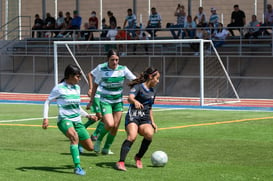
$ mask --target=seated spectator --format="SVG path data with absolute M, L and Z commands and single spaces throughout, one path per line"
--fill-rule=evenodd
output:
M 109 28 L 106 36 L 106 39 L 109 40 L 113 41 L 115 40 L 118 33 L 118 31 L 116 27 L 116 24 L 112 23 L 110 26 L 110 30 Z M 105 46 L 105 50 L 107 53 L 109 49 L 116 49 L 116 45 L 112 44 L 106 44 Z
M 81 37 L 80 36 L 80 31 L 77 30 L 80 30 L 81 25 L 82 21 L 82 18 L 79 16 L 78 11 L 75 10 L 73 13 L 73 18 L 71 20 L 71 24 L 67 26 L 69 27 L 66 28 L 66 30 L 72 30 L 74 31 L 69 31 L 69 33 L 73 33 L 75 30 L 76 35 L 77 33 L 77 38 Z M 64 36 L 63 33 L 59 33 L 58 37 L 62 37 Z
M 85 22 L 87 23 L 84 23 L 84 29 L 85 30 L 81 31 L 81 37 L 82 37 L 87 41 L 93 40 L 92 39 L 92 33 L 89 28 L 89 23 Z
M 211 15 L 209 19 L 209 23 L 212 25 L 214 26 L 212 27 L 218 27 L 218 22 L 219 24 L 220 19 L 217 13 L 215 8 L 211 8 Z
M 265 13 L 264 20 L 264 24 L 261 25 L 264 27 L 270 27 L 268 28 L 263 28 L 262 31 L 265 35 L 270 35 L 270 33 L 266 30 L 269 29 L 272 25 L 273 27 L 273 13 L 272 6 L 271 4 L 267 4 L 267 11 Z
M 219 22 L 218 27 L 214 32 L 212 35 L 213 45 L 214 43 L 215 48 L 217 48 L 223 45 L 224 44 L 226 39 L 229 35 L 229 31 L 223 28 L 223 25 L 224 24 L 220 23 Z
M 241 35 L 242 33 L 241 29 L 246 23 L 245 16 L 246 18 L 244 11 L 243 11 L 239 9 L 239 5 L 235 4 L 237 5 L 234 5 L 234 10 L 231 15 L 231 20 L 230 24 L 226 25 L 230 28 L 227 30 L 229 30 L 232 36 L 234 36 L 234 32 L 232 31 L 235 29 L 231 27 L 238 27 L 236 28 L 240 33 Z
M 59 11 L 57 20 L 56 21 L 55 30 L 57 30 L 59 31 L 55 31 L 55 36 L 57 36 L 60 32 L 60 30 L 64 29 L 65 25 L 65 20 L 63 16 L 63 12 L 61 11 Z
M 109 27 L 107 26 L 105 18 L 103 18 L 102 21 L 102 27 L 101 36 L 100 34 L 101 39 L 106 39 L 106 37 Z
M 63 29 L 62 28 L 63 31 L 58 34 L 57 37 L 59 37 L 58 35 L 60 34 L 64 36 L 70 36 L 70 34 L 67 30 L 71 27 L 72 16 L 71 18 L 70 12 L 66 12 L 64 20 L 65 23 Z M 61 37 L 63 36 L 59 36 Z
M 116 35 L 115 39 L 118 40 L 130 40 L 131 38 L 130 34 L 125 30 L 120 28 L 121 27 L 116 28 L 118 29 L 117 35 Z M 120 55 L 120 56 L 124 56 L 128 54 L 125 53 L 127 52 L 126 49 L 127 48 L 126 44 L 121 44 L 117 46 L 117 49 Z
M 96 16 L 96 12 L 94 11 L 92 11 L 91 16 L 89 19 L 89 23 L 88 27 L 91 31 L 92 30 L 91 32 L 90 30 L 91 40 L 95 39 L 94 38 L 94 36 L 93 31 L 99 29 L 98 28 L 98 18 Z
M 54 17 L 52 17 L 50 13 L 47 13 L 46 16 L 46 20 L 45 18 L 44 23 L 43 30 L 47 30 L 49 31 L 45 33 L 45 37 L 52 37 L 53 33 L 53 30 L 55 30 L 55 25 L 56 21 Z
M 184 28 L 182 34 L 182 39 L 184 39 L 186 37 L 192 39 L 195 37 L 196 25 L 197 24 L 193 21 L 191 16 L 189 14 L 187 17 L 187 21 L 185 23 Z
M 135 37 L 135 29 L 134 31 L 135 27 L 136 29 L 137 19 L 135 14 L 133 14 L 132 9 L 128 9 L 127 11 L 127 15 L 124 22 L 123 27 L 123 29 L 125 29 L 131 34 L 129 35 L 133 37 L 134 35 Z M 125 25 L 128 24 L 127 26 Z
M 40 37 L 39 38 L 42 36 L 42 32 L 38 30 L 43 30 L 43 26 L 44 22 L 43 21 L 40 17 L 39 14 L 36 14 L 35 17 L 34 24 L 32 28 L 32 36 L 34 39 L 35 35 L 35 31 L 36 33 L 36 37 Z
M 247 39 L 252 38 L 259 38 L 257 37 L 261 34 L 260 29 L 260 23 L 261 22 L 257 21 L 257 19 L 256 15 L 252 15 L 252 19 L 246 27 L 246 31 L 247 31 L 245 35 L 246 40 Z
M 136 37 L 132 37 L 136 40 L 149 40 L 148 36 L 147 35 L 144 31 L 142 31 L 140 27 L 136 27 L 135 36 Z M 144 44 L 142 45 L 138 44 L 134 44 L 133 47 L 133 52 L 134 56 L 136 54 L 136 50 L 137 46 L 143 46 L 145 50 L 146 54 L 148 54 L 148 44 Z
M 157 12 L 155 7 L 152 7 L 151 10 L 151 16 L 150 14 L 149 19 L 146 27 L 146 31 L 150 34 L 152 39 L 154 39 L 155 36 L 156 38 L 156 33 L 158 30 L 158 28 L 161 28 L 161 19 L 162 21 L 160 14 Z
M 210 39 L 210 35 L 209 32 L 204 29 L 201 24 L 198 24 L 197 27 L 195 34 L 195 39 L 202 39 L 206 40 Z M 193 50 L 195 51 L 194 55 L 198 56 L 200 51 L 200 44 L 198 43 L 191 43 L 190 45 Z M 209 44 L 203 44 L 205 45 L 204 49 L 207 49 L 207 45 Z
M 201 27 L 206 27 L 207 25 L 206 19 L 206 15 L 203 11 L 203 7 L 199 7 L 198 12 L 194 18 L 195 23 L 198 25 L 203 26 Z
M 186 18 L 186 14 L 184 8 L 184 6 L 179 4 L 178 5 L 175 11 L 174 16 L 178 17 L 177 18 L 177 23 L 175 24 L 170 25 L 168 28 L 170 28 L 171 33 L 174 39 L 178 39 L 179 38 L 182 31 L 182 29 L 184 26 Z M 179 31 L 177 33 L 177 35 L 175 31 Z

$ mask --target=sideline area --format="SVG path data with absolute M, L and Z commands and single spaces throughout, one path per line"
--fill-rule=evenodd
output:
M 201 109 L 224 110 L 237 110 L 244 111 L 242 110 L 249 111 L 268 111 L 273 112 L 273 99 L 241 99 L 241 102 L 237 103 L 229 104 L 221 104 L 210 106 L 200 106 L 197 98 L 170 97 L 166 97 L 158 96 L 155 103 L 153 107 L 156 108 L 182 109 Z M 49 94 L 41 94 L 19 93 L 14 93 L 0 92 L 0 104 L 6 103 L 23 104 L 43 104 Z M 88 97 L 84 95 L 81 95 L 83 104 L 87 104 L 88 100 Z M 128 103 L 125 96 L 124 102 L 127 107 Z

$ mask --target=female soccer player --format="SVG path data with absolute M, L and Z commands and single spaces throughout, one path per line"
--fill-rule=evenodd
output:
M 104 63 L 98 65 L 95 69 L 91 71 L 92 74 L 95 79 L 90 99 L 90 103 L 87 105 L 87 109 L 89 109 L 94 99 L 95 94 L 98 93 L 100 94 L 100 106 L 104 124 L 104 128 L 100 132 L 96 142 L 94 146 L 94 152 L 100 152 L 100 145 L 103 138 L 109 130 L 105 144 L 102 150 L 102 154 L 114 154 L 110 150 L 110 146 L 111 146 L 117 133 L 120 122 L 122 116 L 123 106 L 123 102 L 122 97 L 124 78 L 131 80 L 136 78 L 134 74 L 125 66 L 119 65 L 119 58 L 117 52 L 113 50 L 109 50 L 107 55 L 108 61 Z
M 121 147 L 120 156 L 120 160 L 116 164 L 116 168 L 122 171 L 126 171 L 125 163 L 125 159 L 132 145 L 136 139 L 138 134 L 144 137 L 141 144 L 140 148 L 138 152 L 135 156 L 136 166 L 138 168 L 143 168 L 142 164 L 141 159 L 144 155 L 148 149 L 149 145 L 151 144 L 153 135 L 157 128 L 156 124 L 155 124 L 152 112 L 152 106 L 154 103 L 155 95 L 155 91 L 154 87 L 159 83 L 160 74 L 157 69 L 149 67 L 136 79 L 128 84 L 131 89 L 129 93 L 128 100 L 130 106 L 126 115 L 125 121 L 125 125 L 127 133 L 127 139 L 123 143 Z
M 86 129 L 83 125 L 81 119 L 81 115 L 89 119 L 96 121 L 98 117 L 90 115 L 83 110 L 80 106 L 80 88 L 78 84 L 81 78 L 81 71 L 77 66 L 73 65 L 68 65 L 65 70 L 64 75 L 64 79 L 57 85 L 53 88 L 48 98 L 44 104 L 44 118 L 42 126 L 43 129 L 47 129 L 49 124 L 48 117 L 48 113 L 50 102 L 56 99 L 57 104 L 59 112 L 58 117 L 58 121 L 57 125 L 60 130 L 65 136 L 69 138 L 70 142 L 70 150 L 73 160 L 75 166 L 74 173 L 78 175 L 85 175 L 85 171 L 81 168 L 79 154 L 78 146 L 79 142 L 86 150 L 93 151 L 93 145 L 88 133 Z

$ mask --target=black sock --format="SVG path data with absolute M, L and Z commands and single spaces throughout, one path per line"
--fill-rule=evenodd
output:
M 144 138 L 143 138 L 139 151 L 136 155 L 136 157 L 141 158 L 142 158 L 144 154 L 145 154 L 148 149 L 149 145 L 151 144 L 152 140 L 148 140 Z
M 130 149 L 132 145 L 134 143 L 128 140 L 125 140 L 122 145 L 120 153 L 120 160 L 118 161 L 123 161 L 124 162 L 127 155 L 130 150 Z

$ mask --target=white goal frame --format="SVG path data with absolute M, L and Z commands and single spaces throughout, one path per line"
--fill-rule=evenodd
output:
M 195 39 L 177 39 L 173 40 L 126 40 L 104 41 L 54 41 L 54 77 L 55 85 L 59 84 L 58 83 L 58 45 L 65 45 L 70 54 L 76 64 L 80 67 L 76 59 L 68 45 L 84 45 L 88 44 L 93 45 L 97 44 L 100 45 L 123 44 L 168 44 L 189 43 L 199 43 L 200 47 L 200 101 L 200 106 L 205 106 L 204 99 L 205 101 L 204 94 L 204 43 L 209 43 L 211 46 L 213 51 L 217 57 L 226 77 L 231 87 L 234 92 L 236 99 L 235 101 L 229 101 L 232 102 L 240 102 L 240 99 L 238 94 L 234 86 L 218 53 L 212 41 L 211 40 Z M 85 80 L 88 83 L 87 79 L 83 71 L 82 74 Z

